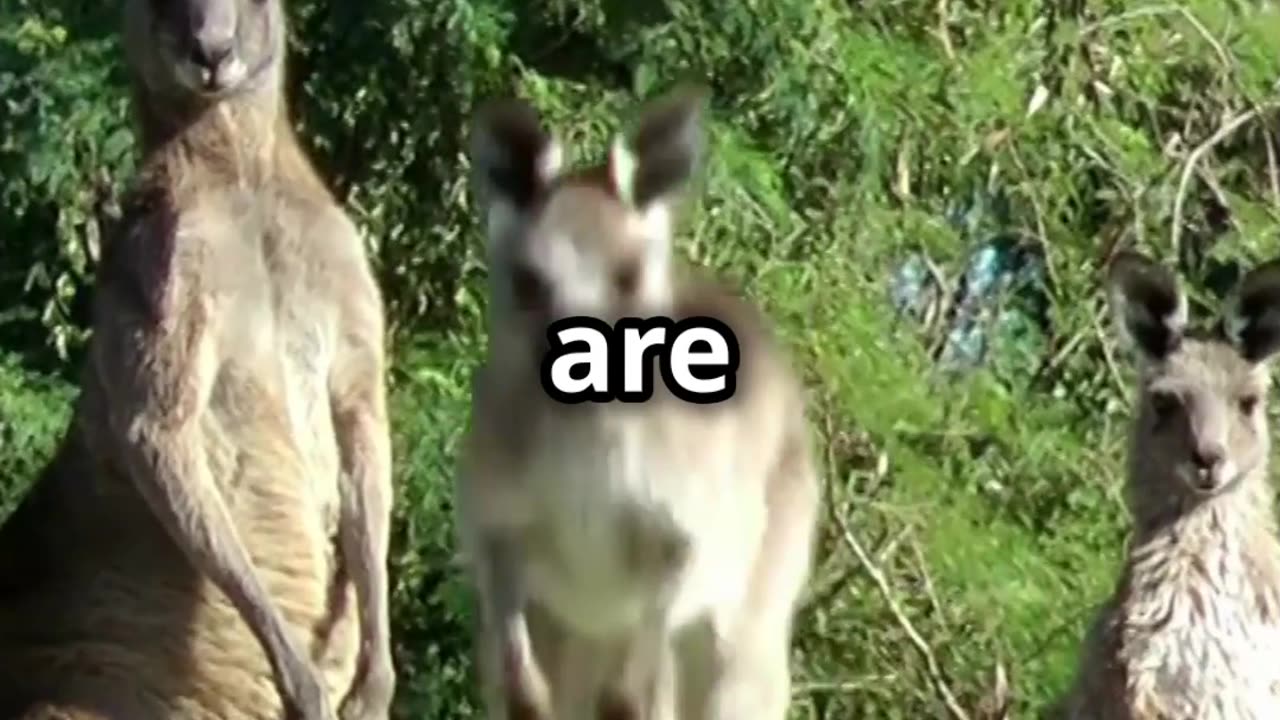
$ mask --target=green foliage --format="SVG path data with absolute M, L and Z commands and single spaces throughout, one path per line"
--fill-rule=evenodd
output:
M 75 35 L 71 28 L 98 27 L 102 18 L 75 12 L 70 7 L 50 8 L 23 2 L 14 10 L 0 11 L 0 163 L 0 291 L 9 301 L 0 313 L 0 339 L 38 355 L 43 341 L 63 359 L 84 337 L 82 302 L 78 303 L 100 240 L 103 204 L 109 202 L 113 183 L 131 169 L 133 141 L 126 122 L 127 99 L 123 93 L 115 40 L 109 37 Z
M 66 384 L 53 379 L 22 371 L 15 359 L 0 351 L 0 514 L 5 516 L 16 506 L 28 484 L 35 479 L 52 450 L 52 445 L 65 426 L 73 397 L 71 390 Z
M 795 718 L 946 718 L 942 684 L 972 713 L 990 698 L 997 662 L 1011 678 L 1013 717 L 1030 717 L 1067 683 L 1089 613 L 1113 586 L 1125 522 L 1119 491 L 1128 370 L 1109 336 L 1097 285 L 1099 264 L 1117 244 L 1133 244 L 1177 263 L 1210 308 L 1242 264 L 1274 254 L 1279 194 L 1276 119 L 1280 10 L 1244 0 L 1008 2 L 707 1 L 397 0 L 360 4 L 294 0 L 290 90 L 293 112 L 316 162 L 368 236 L 395 323 L 394 413 L 397 474 L 393 604 L 402 718 L 478 717 L 470 649 L 471 593 L 456 570 L 451 512 L 453 455 L 466 416 L 469 374 L 481 347 L 484 258 L 466 182 L 465 121 L 479 98 L 514 91 L 532 99 L 565 134 L 578 159 L 598 156 L 632 103 L 686 77 L 713 85 L 713 151 L 702 194 L 686 215 L 682 254 L 735 279 L 775 317 L 811 387 L 828 487 L 828 514 L 795 645 Z M 10 0 L 0 11 L 0 295 L 0 510 L 11 507 L 55 443 L 73 395 L 67 384 L 85 336 L 84 300 L 101 228 L 135 161 L 114 9 L 68 0 Z M 947 365 L 973 253 L 986 246 L 1012 249 L 1043 267 L 1027 288 L 1010 285 L 974 314 L 988 353 L 977 371 Z M 888 281 L 913 256 L 941 286 L 911 318 L 894 313 Z M 853 545 L 867 548 L 884 586 L 858 561 Z M 1214 134 L 1250 112 L 1230 133 Z

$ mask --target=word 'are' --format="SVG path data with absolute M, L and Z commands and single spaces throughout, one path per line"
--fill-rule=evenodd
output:
M 707 317 L 693 317 L 676 321 L 669 318 L 622 318 L 612 327 L 598 318 L 580 316 L 557 320 L 548 327 L 550 346 L 541 366 L 541 382 L 549 396 L 562 403 L 574 404 L 586 401 L 601 403 L 615 401 L 632 403 L 649 401 L 653 394 L 653 370 L 655 355 L 664 382 L 671 393 L 681 400 L 701 404 L 717 403 L 731 398 L 736 390 L 736 374 L 740 361 L 740 350 L 732 330 L 723 322 Z

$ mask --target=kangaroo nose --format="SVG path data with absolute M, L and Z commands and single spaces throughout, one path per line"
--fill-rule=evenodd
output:
M 218 69 L 231 53 L 233 48 L 232 37 L 220 38 L 210 41 L 197 37 L 192 49 L 192 60 L 203 68 L 211 71 Z
M 1196 448 L 1192 454 L 1192 459 L 1197 468 L 1202 471 L 1209 471 L 1214 469 L 1221 464 L 1224 458 L 1224 451 L 1222 447 L 1217 445 Z
M 236 10 L 237 3 L 232 0 L 198 0 L 190 4 L 188 19 L 192 43 L 192 60 L 206 70 L 215 71 L 232 54 L 238 21 Z

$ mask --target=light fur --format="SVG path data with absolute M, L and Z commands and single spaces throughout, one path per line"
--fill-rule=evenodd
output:
M 1276 334 L 1269 324 L 1279 284 L 1272 266 L 1264 266 L 1247 276 L 1222 324 L 1210 331 L 1187 329 L 1187 300 L 1170 271 L 1141 256 L 1125 252 L 1114 263 L 1109 282 L 1123 333 L 1138 355 L 1139 376 L 1128 469 L 1128 495 L 1134 525 L 1120 580 L 1113 596 L 1102 606 L 1087 636 L 1075 685 L 1049 714 L 1069 720 L 1263 720 L 1280 714 L 1280 553 L 1268 473 L 1269 433 L 1264 402 L 1268 392 L 1268 362 L 1275 348 Z M 1239 331 L 1250 326 L 1258 331 L 1246 337 Z
M 679 718 L 683 720 L 783 720 L 790 697 L 789 651 L 794 608 L 807 577 L 819 500 L 819 482 L 810 449 L 802 389 L 758 310 L 719 286 L 671 267 L 673 206 L 697 155 L 698 108 L 688 97 L 675 94 L 645 110 L 628 142 L 633 167 L 598 167 L 542 177 L 538 160 L 556 141 L 526 105 L 501 104 L 482 110 L 476 124 L 473 170 L 490 219 L 490 351 L 474 382 L 471 422 L 460 459 L 457 524 L 481 607 L 478 643 L 488 716 L 497 719 Z M 712 316 L 732 327 L 742 351 L 736 396 L 718 405 L 693 405 L 676 399 L 655 379 L 655 397 L 645 404 L 560 405 L 540 386 L 538 370 L 548 320 L 581 313 L 611 321 L 625 315 Z M 640 173 L 638 182 L 618 179 L 618 171 Z M 618 181 L 636 192 L 619 194 Z
M 55 456 L 0 532 L 0 709 L 6 717 L 44 718 L 277 720 L 284 715 L 309 719 L 384 720 L 394 688 L 387 614 L 386 561 L 390 512 L 390 445 L 385 406 L 383 305 L 356 229 L 314 172 L 291 130 L 282 94 L 286 20 L 279 0 L 128 0 L 125 12 L 125 40 L 143 155 L 141 173 L 126 199 L 121 231 L 105 247 L 97 279 L 93 335 L 72 422 Z

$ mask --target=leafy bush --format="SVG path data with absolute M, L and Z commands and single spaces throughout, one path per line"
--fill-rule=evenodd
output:
M 829 494 L 818 563 L 799 623 L 795 717 L 921 718 L 990 704 L 997 662 L 1009 674 L 1013 715 L 1030 716 L 1065 685 L 1088 614 L 1112 586 L 1125 520 L 1117 495 L 1128 373 L 1107 332 L 1096 270 L 1116 245 L 1131 244 L 1176 261 L 1197 287 L 1196 302 L 1212 306 L 1246 263 L 1273 253 L 1280 188 L 1276 146 L 1279 10 L 1243 0 L 1189 0 L 1180 4 L 1109 2 L 892 2 L 668 0 L 662 3 L 483 0 L 386 0 L 362 5 L 295 0 L 289 93 L 299 126 L 322 171 L 365 231 L 392 309 L 397 350 L 393 392 L 397 459 L 394 608 L 403 718 L 476 716 L 469 634 L 470 595 L 454 567 L 450 496 L 453 449 L 465 420 L 469 369 L 481 347 L 483 254 L 465 180 L 465 121 L 478 98 L 515 91 L 534 100 L 583 155 L 600 154 L 626 107 L 683 77 L 714 87 L 714 149 L 703 196 L 687 215 L 682 253 L 735 279 L 775 316 L 811 386 Z M 113 10 L 71 0 L 14 0 L 0 10 L 0 270 L 0 347 L 13 355 L 0 368 L 0 504 L 7 507 L 50 450 L 72 395 L 47 373 L 71 378 L 85 334 L 84 297 L 99 235 L 135 159 Z

